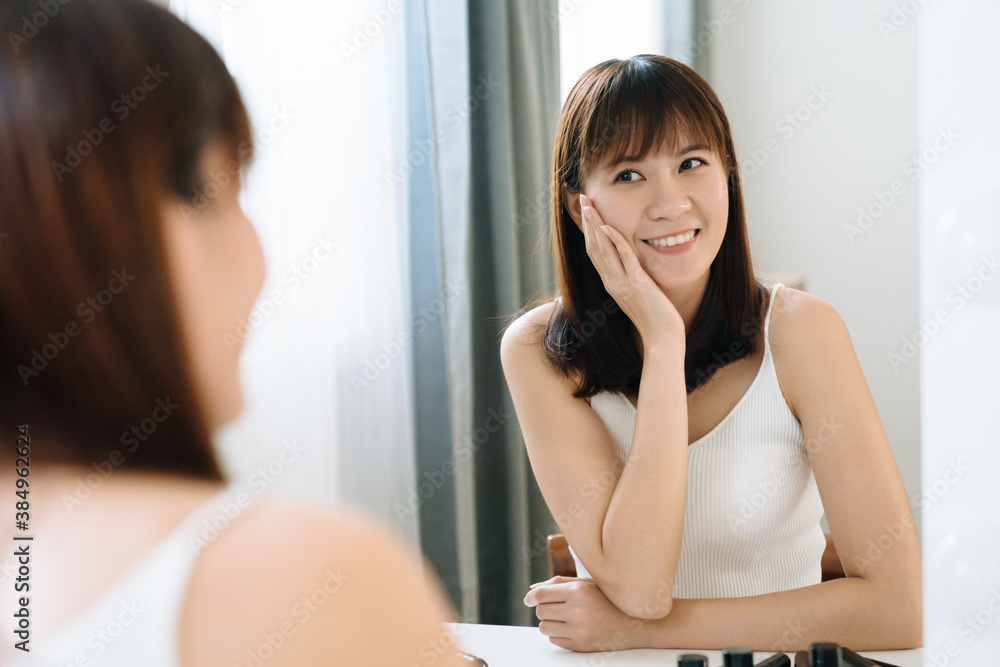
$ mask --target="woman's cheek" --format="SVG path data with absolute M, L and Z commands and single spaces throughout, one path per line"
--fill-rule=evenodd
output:
M 716 199 L 721 202 L 728 204 L 728 183 L 724 180 L 718 184 L 716 192 Z

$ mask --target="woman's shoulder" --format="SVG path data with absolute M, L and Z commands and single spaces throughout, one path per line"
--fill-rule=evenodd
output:
M 561 308 L 561 302 L 558 297 L 528 309 L 521 313 L 506 327 L 502 339 L 502 346 L 518 345 L 532 347 L 540 344 L 548 322 L 554 313 Z
M 848 330 L 841 316 L 833 306 L 813 294 L 782 285 L 774 294 L 768 329 L 768 343 L 772 353 L 779 384 L 793 413 L 798 419 L 798 412 L 795 407 L 797 398 L 806 394 L 817 380 L 817 369 L 835 367 L 840 364 L 856 362 Z
M 121 573 L 164 562 L 152 555 L 172 552 L 171 571 L 153 570 L 143 587 L 183 586 L 177 627 L 182 664 L 191 667 L 247 663 L 250 654 L 268 653 L 268 667 L 322 664 L 426 664 L 421 648 L 444 637 L 443 621 L 451 620 L 443 592 L 415 549 L 381 522 L 360 509 L 342 506 L 331 508 L 302 501 L 257 495 L 240 487 L 154 472 L 116 472 L 92 489 L 85 469 L 70 468 L 56 473 L 50 471 L 43 485 L 47 517 L 39 531 L 59 553 L 75 555 L 48 572 L 52 590 L 65 592 L 47 603 L 59 616 L 52 621 L 66 623 L 91 609 L 106 591 L 132 593 Z M 434 664 L 456 665 L 450 654 L 437 652 Z M 382 634 L 390 627 L 395 641 L 386 643 Z M 186 580 L 173 579 L 171 572 L 186 574 Z M 178 546 L 187 556 L 177 561 Z
M 528 367 L 537 368 L 547 366 L 543 343 L 549 319 L 561 305 L 557 300 L 552 300 L 528 309 L 513 320 L 504 330 L 500 344 L 500 355 L 503 368 L 509 382 L 512 372 Z
M 816 296 L 804 291 L 783 285 L 780 289 L 772 292 L 774 301 L 770 306 L 771 310 L 769 330 L 770 343 L 785 346 L 798 344 L 803 345 L 812 345 L 808 338 L 815 341 L 815 337 L 837 332 L 842 328 L 847 329 L 840 315 L 833 306 Z
M 549 321 L 563 307 L 558 298 L 538 305 L 522 313 L 506 328 L 501 339 L 500 350 L 501 362 L 508 384 L 521 378 L 532 384 L 538 381 L 553 382 L 571 393 L 578 387 L 578 373 L 571 368 L 560 369 L 553 360 L 548 357 L 543 344 Z
M 190 579 L 182 616 L 181 642 L 185 649 L 185 663 L 193 666 L 241 663 L 248 657 L 246 651 L 269 643 L 275 654 L 268 662 L 272 665 L 321 664 L 382 664 L 372 658 L 403 664 L 419 663 L 419 647 L 443 635 L 442 621 L 451 620 L 442 590 L 414 548 L 367 513 L 351 507 L 328 508 L 302 501 L 276 498 L 256 501 L 199 556 Z M 395 640 L 388 646 L 379 631 L 391 627 Z M 294 635 L 296 639 L 280 652 L 274 644 L 286 642 Z M 438 656 L 447 665 L 449 656 Z
M 270 496 L 244 503 L 238 519 L 231 522 L 200 553 L 192 574 L 191 590 L 204 592 L 205 603 L 215 599 L 227 600 L 229 595 L 252 591 L 254 596 L 284 596 L 283 590 L 298 592 L 297 598 L 324 582 L 316 579 L 319 574 L 344 572 L 344 580 L 358 579 L 373 568 L 386 570 L 389 575 L 396 569 L 389 564 L 408 550 L 403 541 L 366 513 L 354 507 L 329 508 L 304 501 Z

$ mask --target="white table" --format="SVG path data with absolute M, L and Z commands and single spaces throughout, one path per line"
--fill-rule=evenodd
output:
M 529 667 L 553 665 L 600 667 L 607 665 L 631 666 L 654 665 L 661 667 L 670 667 L 676 665 L 676 656 L 686 653 L 698 653 L 708 656 L 711 667 L 718 667 L 722 662 L 721 652 L 695 649 L 676 650 L 656 649 L 641 649 L 602 653 L 576 653 L 556 647 L 534 627 L 504 626 L 455 623 L 448 624 L 460 649 L 483 659 L 492 667 Z M 923 667 L 922 649 L 905 651 L 859 652 L 865 656 L 878 659 L 902 667 Z M 761 661 L 773 653 L 755 653 L 755 662 Z M 788 654 L 789 658 L 794 662 L 794 654 Z

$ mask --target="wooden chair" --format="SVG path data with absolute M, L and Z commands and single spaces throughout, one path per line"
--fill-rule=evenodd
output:
M 826 546 L 821 559 L 822 582 L 846 577 L 841 560 L 835 546 L 830 533 L 825 533 L 826 542 Z
M 548 574 L 550 578 L 556 576 L 576 577 L 577 573 L 574 560 L 567 541 L 562 534 L 554 534 L 547 537 Z M 846 577 L 830 533 L 825 533 L 826 541 L 826 547 L 821 559 L 822 581 Z

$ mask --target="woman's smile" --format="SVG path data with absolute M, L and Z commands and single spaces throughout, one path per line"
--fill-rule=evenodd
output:
M 670 236 L 666 236 L 653 239 L 647 239 L 642 242 L 652 250 L 652 251 L 662 255 L 673 255 L 680 254 L 694 247 L 700 231 L 698 228 L 684 233 Z

